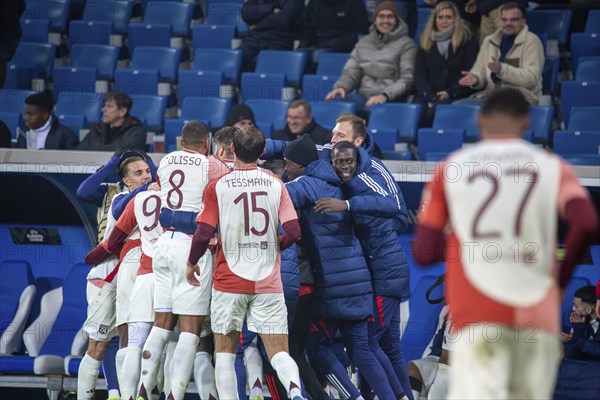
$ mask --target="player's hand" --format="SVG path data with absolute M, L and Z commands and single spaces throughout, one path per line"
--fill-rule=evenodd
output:
M 376 104 L 381 104 L 387 102 L 387 98 L 385 95 L 381 94 L 379 95 L 375 95 L 370 97 L 365 104 L 366 107 L 369 107 Z
M 562 341 L 560 342 L 566 343 L 572 340 L 573 334 L 571 333 L 560 332 L 559 335 L 559 339 Z
M 196 275 L 200 276 L 200 270 L 198 265 L 193 265 L 188 262 L 187 264 L 186 273 L 186 279 L 189 284 L 195 286 L 200 286 L 200 283 L 196 276 Z
M 463 76 L 459 81 L 459 85 L 464 86 L 474 86 L 478 83 L 478 79 L 476 75 L 475 75 L 469 71 L 460 71 Z
M 319 213 L 338 212 L 348 211 L 348 206 L 346 202 L 341 200 L 330 198 L 323 198 L 323 199 L 316 200 L 314 210 Z
M 343 99 L 344 99 L 346 95 L 346 92 L 344 88 L 338 87 L 339 88 L 335 88 L 326 95 L 325 100 L 334 100 L 338 94 L 340 98 Z
M 501 62 L 499 61 L 494 57 L 492 57 L 492 61 L 489 63 L 488 64 L 488 68 L 495 74 L 499 74 L 501 70 L 502 66 Z
M 159 191 L 160 189 L 160 187 L 157 182 L 153 182 L 148 186 L 147 190 L 155 191 Z

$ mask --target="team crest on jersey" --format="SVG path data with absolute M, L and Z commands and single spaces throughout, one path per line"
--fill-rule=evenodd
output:
M 268 242 L 264 241 L 261 241 L 260 244 L 260 249 L 262 250 L 266 250 L 268 247 Z
M 109 330 L 107 325 L 102 325 L 104 324 L 100 325 L 98 330 L 100 334 L 108 334 L 108 332 Z

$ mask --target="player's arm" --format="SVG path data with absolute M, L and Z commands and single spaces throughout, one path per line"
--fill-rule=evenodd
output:
M 444 260 L 446 240 L 444 232 L 448 219 L 448 211 L 445 197 L 443 181 L 443 171 L 444 165 L 438 168 L 434 175 L 433 180 L 426 185 L 423 195 L 418 222 L 415 228 L 415 239 L 412 245 L 414 259 L 421 265 L 429 265 Z
M 581 186 L 575 173 L 571 167 L 564 162 L 561 167 L 561 178 L 558 201 L 559 214 L 568 227 L 565 242 L 566 251 L 564 259 L 561 264 L 560 269 L 559 283 L 561 288 L 565 288 L 571 276 L 574 269 L 588 247 L 596 236 L 598 231 L 598 216 L 596 210 L 587 190 Z
M 100 263 L 112 255 L 108 250 L 106 241 L 103 241 L 96 246 L 86 255 L 84 260 L 86 264 L 91 265 L 96 265 Z
M 109 159 L 108 163 L 99 169 L 93 174 L 84 180 L 79 186 L 76 194 L 79 199 L 99 207 L 102 205 L 102 200 L 107 192 L 107 187 L 104 183 L 105 179 L 116 170 L 120 160 L 120 155 L 114 155 Z
M 279 242 L 280 246 L 280 250 L 284 250 L 289 247 L 299 239 L 301 235 L 301 231 L 296 212 L 285 185 L 281 182 L 282 190 L 280 199 L 279 216 L 279 220 L 284 232 Z
M 125 195 L 119 196 L 113 201 L 112 212 L 114 218 L 118 220 L 131 200 L 139 193 L 147 190 L 151 182 L 142 185 Z

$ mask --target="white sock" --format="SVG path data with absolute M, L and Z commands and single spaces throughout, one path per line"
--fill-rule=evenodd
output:
M 212 358 L 210 354 L 206 352 L 197 352 L 195 356 L 194 365 L 194 378 L 199 395 L 202 400 L 209 399 L 211 395 L 216 399 L 218 398 L 217 389 L 216 391 L 215 373 L 214 368 L 211 362 Z
M 235 364 L 236 354 L 221 352 L 216 353 L 215 375 L 217 390 L 221 399 L 226 399 L 230 400 L 237 399 L 237 378 L 235 372 Z
M 193 371 L 193 366 L 197 347 L 199 342 L 199 338 L 197 335 L 187 332 L 182 332 L 179 337 L 179 340 L 173 356 L 173 372 L 171 376 L 171 391 L 174 400 L 182 400 L 185 395 L 185 392 Z
M 86 353 L 81 361 L 78 372 L 77 391 L 77 396 L 78 400 L 85 400 L 93 398 L 101 362 L 93 358 Z
M 170 341 L 167 345 L 165 358 L 164 373 L 164 380 L 163 391 L 165 394 L 165 398 L 170 393 L 171 389 L 171 385 L 172 379 L 171 379 L 173 372 L 173 357 L 177 344 L 178 343 L 174 341 Z
M 123 380 L 123 365 L 125 357 L 127 352 L 127 348 L 122 348 L 117 351 L 115 359 L 116 363 L 116 367 L 117 377 L 119 383 L 119 387 L 121 387 Z
M 172 332 L 158 327 L 153 327 L 145 343 L 142 354 L 141 371 L 140 386 L 139 390 L 140 394 L 145 394 L 149 396 L 156 383 L 156 379 L 164 347 Z
M 439 363 L 437 373 L 428 393 L 428 399 L 437 400 L 443 399 L 447 398 L 451 371 L 451 367 L 443 363 Z
M 301 396 L 299 371 L 297 366 L 294 361 L 287 352 L 282 351 L 274 355 L 271 359 L 271 364 L 276 371 L 279 379 L 289 393 L 289 397 L 292 398 L 295 396 Z
M 123 369 L 121 374 L 122 380 L 120 383 L 121 399 L 129 400 L 130 398 L 137 399 L 137 389 L 140 378 L 142 348 L 135 346 L 128 346 L 123 365 Z
M 108 392 L 108 398 L 115 398 L 120 399 L 121 397 L 120 393 L 118 389 L 110 389 Z
M 420 396 L 420 392 L 415 390 L 412 390 L 413 396 L 415 400 L 419 400 Z
M 252 342 L 244 352 L 244 363 L 246 367 L 247 379 L 247 383 L 250 390 L 250 398 L 252 399 L 256 393 L 260 393 L 262 396 L 263 374 L 263 366 L 261 354 L 255 342 Z

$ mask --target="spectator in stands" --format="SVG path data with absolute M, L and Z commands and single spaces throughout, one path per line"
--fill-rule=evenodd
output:
M 472 32 L 475 32 L 479 29 L 481 16 L 477 13 L 469 13 L 466 9 L 466 5 L 470 0 L 449 0 L 456 6 L 459 11 L 460 15 L 464 22 L 467 22 Z M 424 3 L 433 7 L 442 0 L 424 0 Z
M 417 8 L 417 4 L 416 0 L 394 0 L 397 4 L 398 9 L 402 18 L 406 23 L 408 27 L 410 37 L 413 38 L 417 29 L 418 21 Z M 377 4 L 381 3 L 384 0 L 377 0 Z
M 53 113 L 54 102 L 52 93 L 48 91 L 31 94 L 25 100 L 25 123 L 26 133 L 18 135 L 17 142 L 17 148 L 24 148 L 47 149 L 74 149 L 79 143 L 79 139 L 71 129 L 59 123 L 58 119 Z
M 13 1 L 7 1 L 2 3 L 2 11 L 0 14 L 0 88 L 3 88 L 7 72 L 7 64 L 12 58 L 18 46 L 21 35 L 21 31 L 19 18 L 24 11 L 25 11 L 26 5 L 24 0 L 17 0 Z
M 292 102 L 288 108 L 287 115 L 287 123 L 284 129 L 275 131 L 272 135 L 272 139 L 291 141 L 296 139 L 304 134 L 308 134 L 315 143 L 319 145 L 323 145 L 329 143 L 332 137 L 331 131 L 317 124 L 314 118 L 311 114 L 311 106 L 306 100 L 297 100 Z
M 359 35 L 368 33 L 369 22 L 365 3 L 361 0 L 347 0 L 343 1 L 335 0 L 311 0 L 306 8 L 303 32 L 304 35 L 300 47 L 314 47 L 318 49 L 324 49 L 332 52 L 347 53 L 351 52 L 359 38 Z
M 394 2 L 386 1 L 379 4 L 375 10 L 372 24 L 369 34 L 359 41 L 352 52 L 339 80 L 335 84 L 333 90 L 326 96 L 325 100 L 341 99 L 355 102 L 360 114 L 364 115 L 371 106 L 390 101 L 401 101 L 412 91 L 413 83 L 413 75 L 416 52 L 416 45 L 408 35 L 407 25 L 402 21 Z
M 600 361 L 600 330 L 598 329 L 600 324 L 595 308 L 596 298 L 595 287 L 591 284 L 578 289 L 574 294 L 573 305 L 569 320 L 571 323 L 571 329 L 570 333 L 560 332 L 560 338 L 565 344 L 565 358 L 573 360 L 593 360 Z
M 243 53 L 243 68 L 248 71 L 253 70 L 259 52 L 266 49 L 277 50 L 293 50 L 295 40 L 300 38 L 300 33 L 304 8 L 304 0 L 247 0 L 243 5 L 241 10 L 242 18 L 249 28 L 251 34 L 243 40 L 241 48 Z
M 444 1 L 438 3 L 431 14 L 420 38 L 420 47 L 417 53 L 415 69 L 416 100 L 422 103 L 422 113 L 421 126 L 431 126 L 436 105 L 451 102 L 458 99 L 467 97 L 473 92 L 471 88 L 459 85 L 462 71 L 470 69 L 476 60 L 478 52 L 478 43 L 462 19 L 455 5 L 449 1 Z
M 139 119 L 129 114 L 133 104 L 132 99 L 126 94 L 122 92 L 108 93 L 104 98 L 104 106 L 102 109 L 102 122 L 93 125 L 89 132 L 76 149 L 81 150 L 104 151 L 115 151 L 120 148 L 128 148 L 132 149 L 145 150 L 146 146 L 146 129 Z
M 537 104 L 539 97 L 542 93 L 542 71 L 544 63 L 544 53 L 542 44 L 539 38 L 528 30 L 525 19 L 525 9 L 517 3 L 511 2 L 502 6 L 501 13 L 501 21 L 502 27 L 484 40 L 475 63 L 471 70 L 462 72 L 463 76 L 459 81 L 459 85 L 479 90 L 483 90 L 472 95 L 473 99 L 461 102 L 468 102 L 481 103 L 487 93 L 497 87 L 512 87 L 520 89 L 530 104 Z
M 0 148 L 10 148 L 11 146 L 11 140 L 12 136 L 10 130 L 4 122 L 0 120 Z
M 232 107 L 229 113 L 226 121 L 224 126 L 229 126 L 237 128 L 241 128 L 245 126 L 256 126 L 254 114 L 251 108 L 245 104 L 237 104 Z
M 517 2 L 525 11 L 528 5 L 528 0 L 466 0 L 465 9 L 468 13 L 473 14 L 477 13 L 481 15 L 479 42 L 483 43 L 484 39 L 502 27 L 501 13 L 505 4 L 513 2 Z

